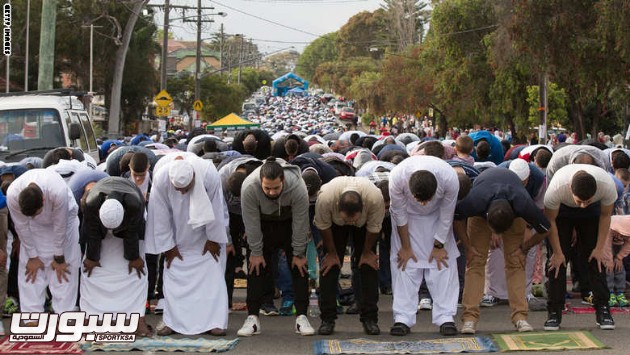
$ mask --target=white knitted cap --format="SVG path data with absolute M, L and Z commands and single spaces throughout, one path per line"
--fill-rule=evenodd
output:
M 530 169 L 528 163 L 523 159 L 517 158 L 519 159 L 515 159 L 510 163 L 509 170 L 513 171 L 519 178 L 522 181 L 526 180 L 529 177 L 530 173 Z
M 188 186 L 191 182 L 193 178 L 194 174 L 194 169 L 192 165 L 188 162 L 184 160 L 175 160 L 170 163 L 169 172 L 169 178 L 171 182 L 175 188 L 183 188 Z
M 114 229 L 120 226 L 123 220 L 124 216 L 124 209 L 122 205 L 118 200 L 114 199 L 107 199 L 101 206 L 99 211 L 99 215 L 101 222 L 105 228 L 110 229 Z

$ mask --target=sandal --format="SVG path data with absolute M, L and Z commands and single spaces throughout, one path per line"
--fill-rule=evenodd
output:
M 147 332 L 140 332 L 138 329 L 135 333 L 136 337 L 143 338 L 148 337 L 152 337 L 154 333 L 153 332 L 153 328 L 150 324 L 146 324 L 147 330 Z

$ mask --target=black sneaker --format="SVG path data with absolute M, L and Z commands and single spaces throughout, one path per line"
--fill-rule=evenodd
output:
M 597 310 L 596 315 L 596 322 L 600 329 L 605 330 L 614 330 L 615 328 L 615 323 L 613 318 L 608 307 L 602 306 Z
M 561 321 L 561 314 L 558 312 L 549 312 L 548 314 L 548 318 L 544 324 L 544 330 L 547 331 L 555 331 L 559 330 Z
M 447 323 L 443 323 L 440 327 L 440 334 L 444 336 L 453 336 L 458 334 L 458 331 L 454 323 L 455 322 L 445 322 Z
M 360 310 L 358 305 L 355 301 L 350 307 L 346 309 L 346 314 L 359 314 L 360 312 Z
M 329 335 L 333 334 L 335 326 L 335 322 L 333 321 L 322 321 L 322 322 L 318 330 L 318 334 L 321 335 Z
M 378 326 L 377 322 L 373 320 L 366 320 L 362 322 L 363 324 L 364 332 L 368 335 L 379 335 L 380 333 L 380 329 Z
M 410 333 L 410 329 L 407 325 L 403 323 L 398 322 L 394 324 L 390 330 L 390 335 L 397 336 L 405 336 L 409 334 Z

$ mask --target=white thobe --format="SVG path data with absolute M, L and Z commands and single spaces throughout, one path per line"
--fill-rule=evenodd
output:
M 227 239 L 224 211 L 224 202 L 220 178 L 215 167 L 209 162 L 200 158 L 187 156 L 186 160 L 191 162 L 195 168 L 196 179 L 203 179 L 204 190 L 196 192 L 196 186 L 184 195 L 175 189 L 169 180 L 168 165 L 164 165 L 154 176 L 145 237 L 145 252 L 152 254 L 163 253 L 177 246 L 183 260 L 176 258 L 172 261 L 170 268 L 164 268 L 164 284 L 163 288 L 165 305 L 163 323 L 178 333 L 188 335 L 199 334 L 215 328 L 227 329 L 228 319 L 228 307 L 227 290 L 224 277 L 226 259 L 225 250 Z M 201 227 L 193 229 L 187 222 L 190 215 L 190 195 L 197 193 L 207 193 L 215 219 Z M 205 243 L 208 239 L 221 245 L 220 258 L 217 262 L 209 252 L 202 256 Z
M 128 314 L 137 313 L 144 317 L 148 283 L 145 266 L 144 271 L 146 272 L 139 277 L 135 269 L 129 274 L 129 261 L 124 258 L 124 248 L 123 239 L 114 236 L 110 229 L 101 243 L 100 267 L 95 267 L 90 276 L 85 272 L 81 273 L 80 296 L 80 309 L 88 315 L 101 315 L 105 313 L 124 313 Z M 144 261 L 144 242 L 139 240 L 139 255 Z
M 72 311 L 75 307 L 78 288 L 78 273 L 80 265 L 79 229 L 78 208 L 72 192 L 58 173 L 45 169 L 33 169 L 24 173 L 11 184 L 7 193 L 7 201 L 15 227 L 20 239 L 20 256 L 18 276 L 18 284 L 20 296 L 20 303 L 22 312 L 43 312 L 46 286 L 50 289 L 52 296 L 52 305 L 55 312 L 60 313 L 67 311 Z M 19 204 L 19 193 L 31 183 L 35 183 L 42 190 L 44 201 L 41 213 L 33 217 L 28 217 L 22 214 Z M 51 266 L 54 255 L 63 255 L 70 271 L 67 275 L 69 281 L 59 282 L 54 271 Z M 26 282 L 25 270 L 27 262 L 37 256 L 45 266 L 44 270 L 38 271 L 35 283 Z
M 392 277 L 394 321 L 403 323 L 410 327 L 415 325 L 418 302 L 418 291 L 423 279 L 427 280 L 427 285 L 433 297 L 433 323 L 437 325 L 453 321 L 456 312 L 459 287 L 457 272 L 456 258 L 460 255 L 453 235 L 452 224 L 459 186 L 457 174 L 449 164 L 438 158 L 430 156 L 412 156 L 402 162 L 391 171 L 389 188 L 391 201 L 390 208 L 392 224 L 391 253 L 390 253 Z M 409 189 L 409 181 L 413 173 L 420 170 L 426 170 L 433 173 L 437 180 L 437 189 L 432 199 L 424 206 L 416 200 Z M 397 267 L 397 256 L 402 244 L 396 227 L 408 225 L 408 233 L 412 250 L 418 260 L 409 259 L 404 272 Z M 438 271 L 436 261 L 428 262 L 435 240 L 442 242 L 448 255 L 447 266 Z

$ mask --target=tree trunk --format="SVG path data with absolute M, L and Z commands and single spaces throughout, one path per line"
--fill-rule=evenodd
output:
M 514 145 L 514 142 L 518 141 L 517 131 L 516 126 L 514 122 L 513 116 L 510 114 L 509 113 L 506 117 L 506 121 L 508 128 L 511 132 L 512 140 L 514 141 L 512 142 Z
M 109 114 L 108 134 L 116 136 L 120 134 L 120 126 L 121 96 L 123 76 L 126 57 L 128 50 L 131 37 L 139 15 L 141 12 L 143 7 L 147 4 L 149 0 L 137 0 L 134 4 L 133 8 L 124 29 L 122 43 L 118 48 L 116 54 L 116 61 L 112 84 L 111 98 Z

